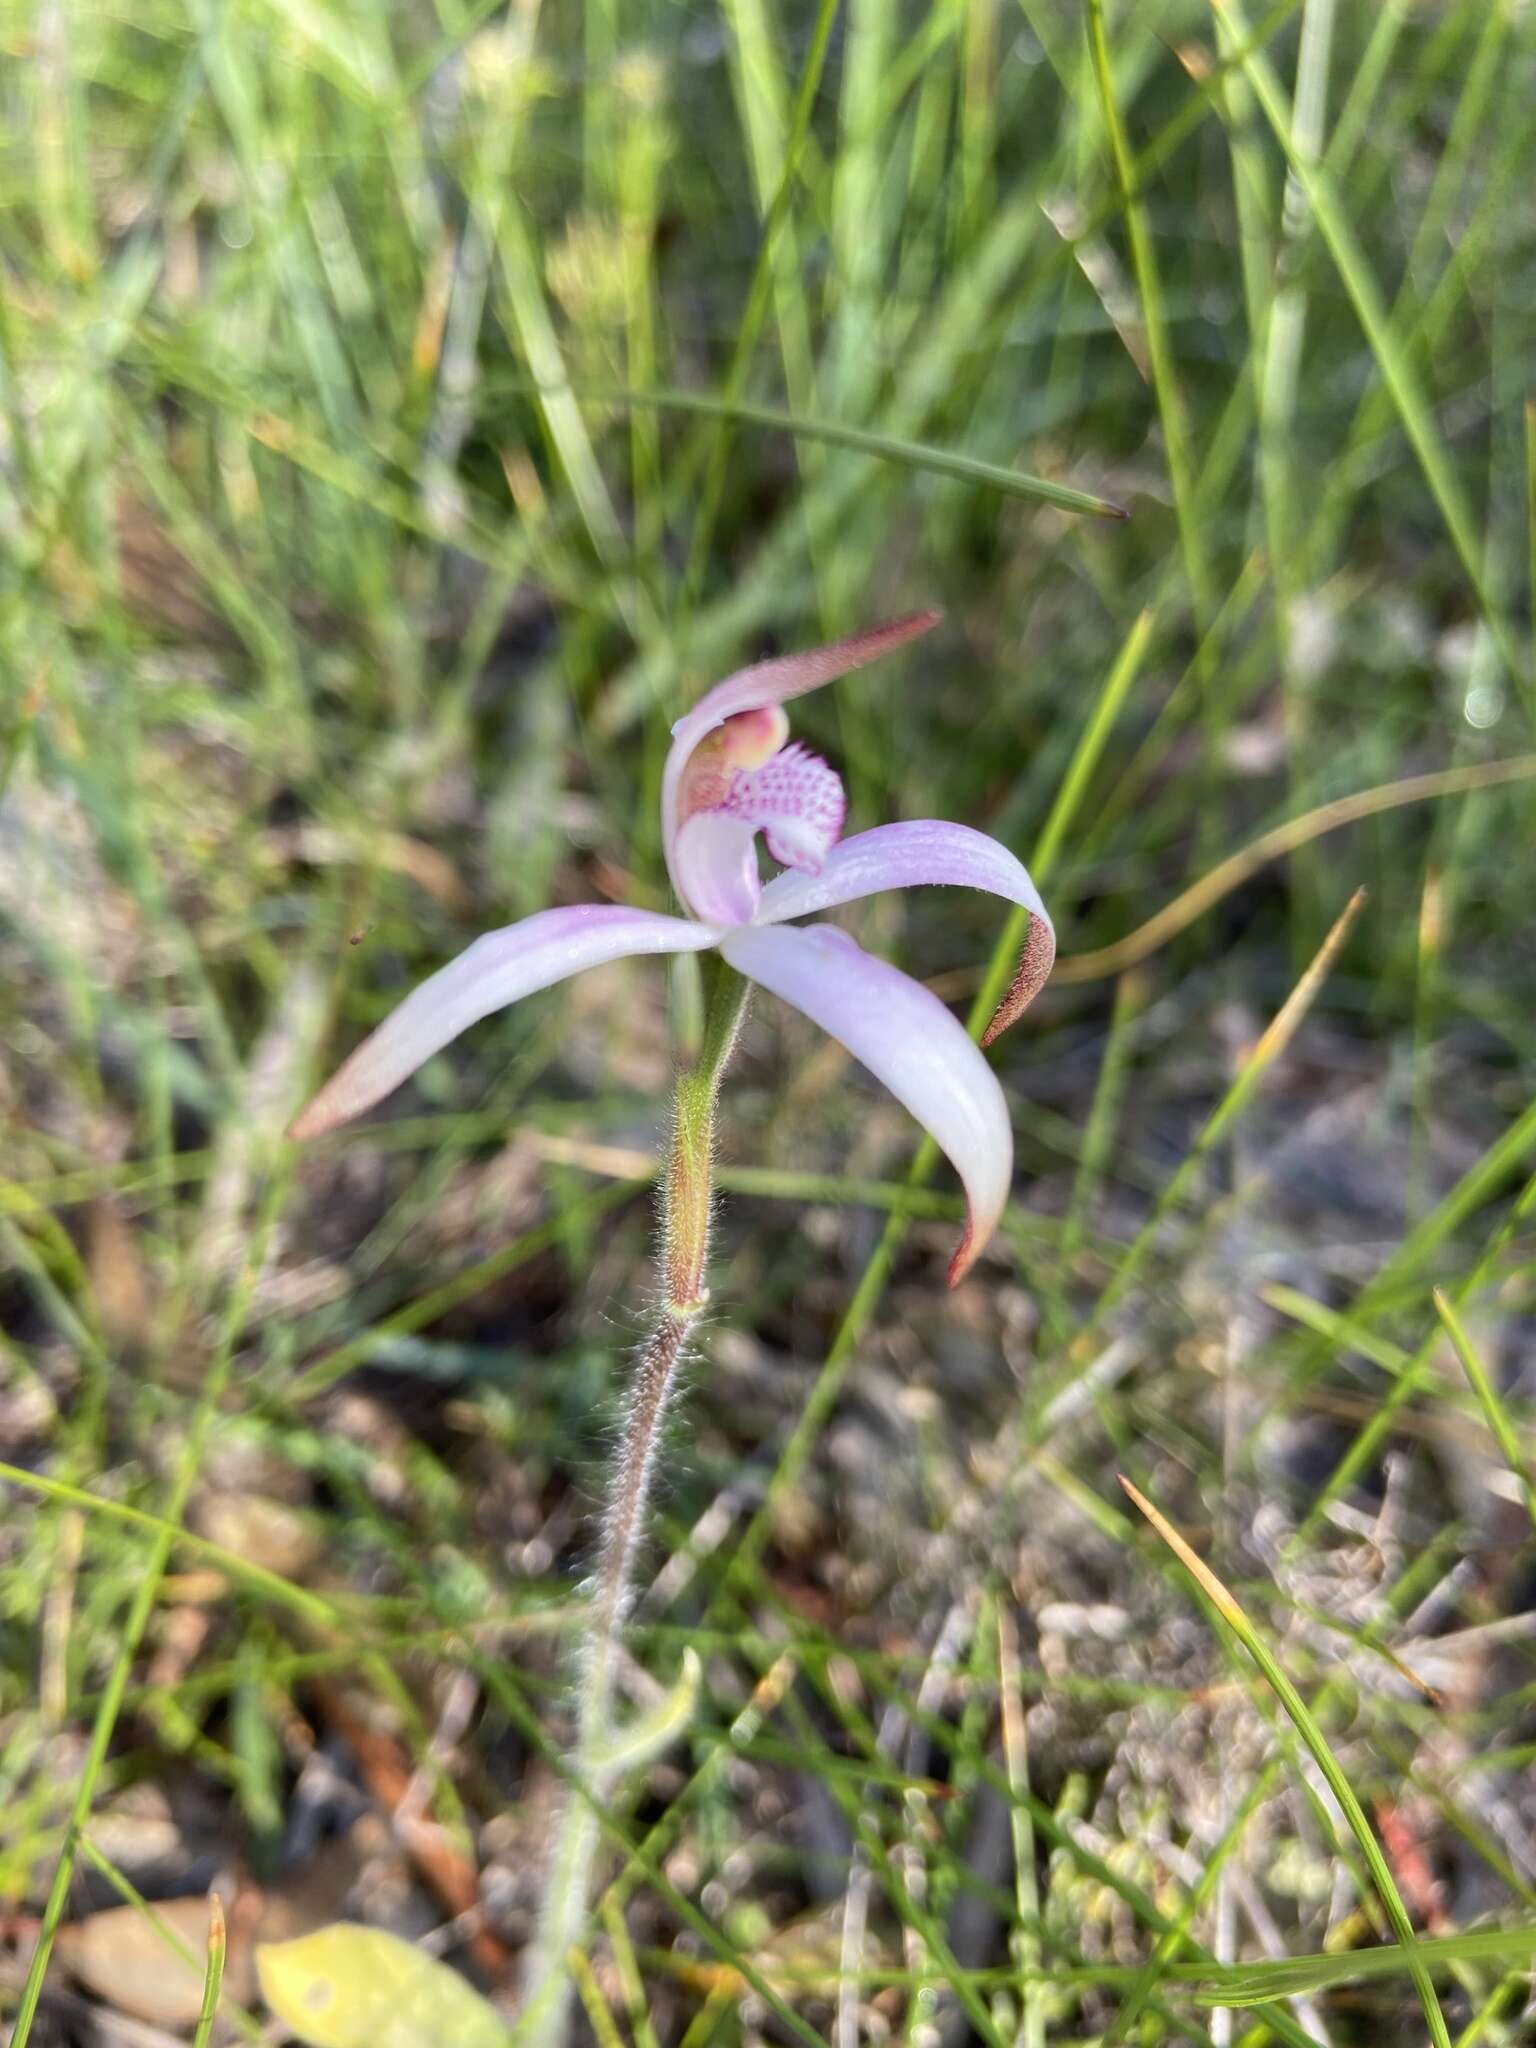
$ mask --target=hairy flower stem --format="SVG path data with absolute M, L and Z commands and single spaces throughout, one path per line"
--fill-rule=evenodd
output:
M 577 1742 L 570 1762 L 584 1792 L 571 1791 L 558 1821 L 536 1941 L 530 1955 L 517 2037 L 540 2048 L 554 2048 L 564 2033 L 570 1997 L 567 1956 L 585 1924 L 599 1829 L 591 1801 L 605 1800 L 625 1759 L 611 1725 L 619 1634 L 634 1596 L 634 1578 L 659 1443 L 692 1330 L 707 1303 L 706 1271 L 711 1227 L 714 1122 L 722 1076 L 736 1041 L 750 985 L 722 960 L 712 955 L 703 965 L 705 984 L 704 1022 L 697 1053 L 678 1075 L 668 1166 L 661 1182 L 660 1301 L 655 1323 L 637 1358 L 610 1480 L 596 1584 L 585 1634 L 578 1687 Z

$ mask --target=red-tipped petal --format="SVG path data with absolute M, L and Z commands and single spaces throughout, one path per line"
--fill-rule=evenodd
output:
M 983 1246 L 978 1241 L 968 1215 L 964 1231 L 948 1266 L 946 1278 L 947 1286 L 951 1289 L 956 1288 L 968 1274 Z
M 1049 978 L 1055 962 L 1056 946 L 1054 930 L 1048 918 L 1032 913 L 1024 946 L 1012 980 L 982 1036 L 981 1044 L 988 1048 L 1017 1020 Z

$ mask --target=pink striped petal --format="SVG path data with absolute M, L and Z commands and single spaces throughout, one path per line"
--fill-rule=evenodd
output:
M 927 631 L 940 620 L 941 613 L 928 611 L 900 619 L 817 649 L 762 662 L 737 672 L 712 688 L 673 726 L 673 742 L 665 766 L 662 790 L 662 827 L 669 874 L 685 904 L 691 903 L 676 868 L 676 845 L 683 818 L 680 800 L 685 771 L 698 744 L 730 718 L 783 703 L 858 668 Z
M 620 906 L 585 905 L 546 911 L 480 937 L 453 961 L 418 986 L 354 1052 L 295 1120 L 289 1132 L 294 1139 L 312 1138 L 370 1109 L 468 1027 L 490 1013 L 584 969 L 627 955 L 697 951 L 711 946 L 719 935 L 708 925 Z
M 1053 923 L 1026 869 L 1003 844 L 964 825 L 925 819 L 875 828 L 834 845 L 816 873 L 787 872 L 774 878 L 762 890 L 755 921 L 764 924 L 805 916 L 886 889 L 935 884 L 969 887 L 996 894 L 1030 911 L 1029 931 L 1016 974 L 982 1040 L 990 1045 L 1022 1012 L 1050 974 L 1056 955 Z
M 848 935 L 831 926 L 750 925 L 725 932 L 718 944 L 731 966 L 803 1011 L 860 1060 L 930 1133 L 954 1165 L 965 1188 L 969 1213 L 965 1232 L 949 1267 L 949 1285 L 958 1284 L 993 1234 L 1007 1200 L 1011 1182 L 1013 1150 L 1008 1110 L 1000 1085 L 975 1043 L 945 1006 L 921 984 L 862 950 Z

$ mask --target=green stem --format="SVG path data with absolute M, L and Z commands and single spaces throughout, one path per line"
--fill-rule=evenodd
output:
M 571 1992 L 567 1956 L 584 1928 L 599 1830 L 595 1806 L 607 1797 L 614 1768 L 601 1761 L 610 1744 L 615 1669 L 622 1626 L 634 1596 L 634 1578 L 658 1447 L 693 1329 L 709 1301 L 705 1282 L 711 1225 L 714 1124 L 720 1084 L 739 1031 L 749 985 L 713 953 L 703 961 L 706 984 L 703 1029 L 697 1055 L 677 1076 L 669 1165 L 661 1181 L 660 1302 L 654 1326 L 637 1356 L 620 1438 L 611 1471 L 600 1556 L 578 1683 L 577 1739 L 572 1762 L 580 1788 L 569 1795 L 557 1828 L 537 1937 L 531 1953 L 517 2037 L 540 2048 L 558 2043 L 564 2030 Z

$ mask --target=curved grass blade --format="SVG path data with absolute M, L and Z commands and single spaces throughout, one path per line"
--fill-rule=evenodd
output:
M 1536 778 L 1536 753 L 1406 778 L 1331 801 L 1273 828 L 1226 858 L 1135 931 L 1105 947 L 1059 959 L 1052 979 L 1059 983 L 1085 982 L 1113 976 L 1143 961 L 1270 862 L 1331 831 L 1394 808 Z
M 1507 1466 L 1519 1482 L 1528 1514 L 1536 1524 L 1536 1498 L 1530 1465 L 1521 1448 L 1517 1431 L 1503 1405 L 1488 1373 L 1455 1308 L 1443 1290 L 1435 1288 L 1432 1298 L 1438 1315 L 1448 1335 Z
M 1383 1851 L 1353 1789 L 1309 1708 L 1228 1588 L 1136 1486 L 1122 1474 L 1122 1488 L 1187 1571 L 1251 1657 L 1310 1752 L 1353 1834 L 1403 1954 L 1400 1966 L 1408 1970 L 1417 1991 L 1434 2048 L 1451 2048 L 1449 2031 L 1428 1970 L 1418 1956 L 1420 1945 Z
M 1200 2003 L 1246 2007 L 1283 1997 L 1310 1994 L 1357 1982 L 1381 1980 L 1414 1968 L 1434 1973 L 1467 1964 L 1490 1963 L 1519 1969 L 1536 1957 L 1536 1924 L 1508 1929 L 1487 1928 L 1415 1941 L 1410 1946 L 1390 1945 L 1336 1953 L 1322 1953 L 1203 1971 L 1192 1987 Z M 1191 1981 L 1194 1975 L 1176 1965 L 1164 1972 L 1166 1979 Z
M 568 386 L 574 397 L 598 403 L 681 412 L 782 433 L 863 454 L 909 468 L 921 470 L 1073 511 L 1113 520 L 1128 518 L 1125 508 L 1099 496 L 978 457 L 897 436 L 743 400 L 665 387 L 640 390 L 575 381 Z M 498 379 L 501 390 L 538 390 L 532 379 Z

